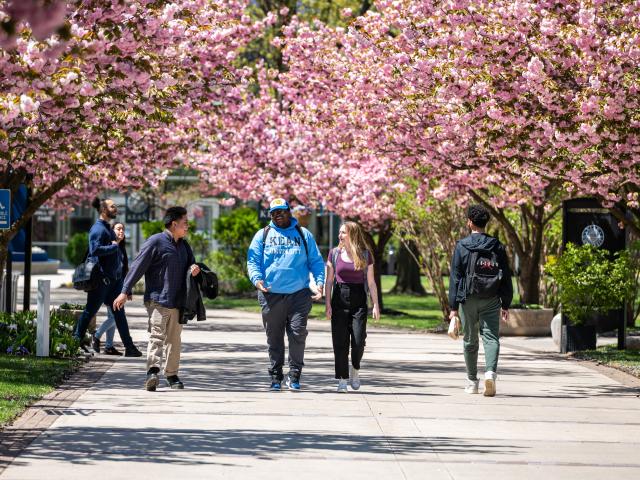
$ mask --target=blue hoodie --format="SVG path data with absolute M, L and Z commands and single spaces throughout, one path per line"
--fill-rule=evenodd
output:
M 255 235 L 248 250 L 247 261 L 248 272 L 251 282 L 255 285 L 259 280 L 263 280 L 270 293 L 291 294 L 309 286 L 309 273 L 312 273 L 316 284 L 324 285 L 324 261 L 313 236 L 307 229 L 302 228 L 308 247 L 308 258 L 305 252 L 304 245 L 296 228 L 297 220 L 292 217 L 290 227 L 282 229 L 271 222 L 266 242 L 263 243 L 264 229 L 259 230 Z

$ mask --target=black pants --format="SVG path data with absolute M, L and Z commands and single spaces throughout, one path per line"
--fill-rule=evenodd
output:
M 123 278 L 116 280 L 112 280 L 107 284 L 102 284 L 95 289 L 88 292 L 86 306 L 75 327 L 74 336 L 79 339 L 83 339 L 89 324 L 92 317 L 95 316 L 103 304 L 112 311 L 120 337 L 126 349 L 130 349 L 135 346 L 131 337 L 124 309 L 116 310 L 112 310 L 114 300 L 121 292 L 123 285 Z
M 331 322 L 335 364 L 335 379 L 349 379 L 349 349 L 351 345 L 351 361 L 354 368 L 359 370 L 362 357 L 364 352 L 366 335 L 367 311 L 366 292 L 363 284 L 356 284 L 336 283 L 333 288 L 331 302 L 332 311 Z

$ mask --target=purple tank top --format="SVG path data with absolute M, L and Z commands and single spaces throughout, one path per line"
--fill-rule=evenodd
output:
M 355 270 L 354 263 L 342 260 L 339 247 L 329 251 L 329 262 L 333 267 L 332 260 L 335 253 L 333 252 L 338 252 L 335 268 L 335 273 L 337 282 L 340 283 L 365 284 L 366 270 Z M 372 264 L 371 254 L 368 257 L 368 265 Z

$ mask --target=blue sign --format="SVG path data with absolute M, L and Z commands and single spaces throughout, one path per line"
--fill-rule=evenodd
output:
M 11 194 L 10 190 L 4 189 L 0 189 L 0 229 L 9 229 L 11 225 L 10 217 L 11 207 Z

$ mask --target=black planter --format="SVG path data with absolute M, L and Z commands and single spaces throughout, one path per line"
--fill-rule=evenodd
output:
M 624 309 L 616 309 L 608 312 L 609 313 L 595 315 L 594 322 L 598 333 L 608 332 L 616 330 L 620 327 L 621 320 L 624 316 Z
M 585 325 L 575 326 L 567 324 L 562 326 L 561 347 L 561 352 L 566 353 L 575 351 L 596 349 L 596 327 L 592 325 Z

